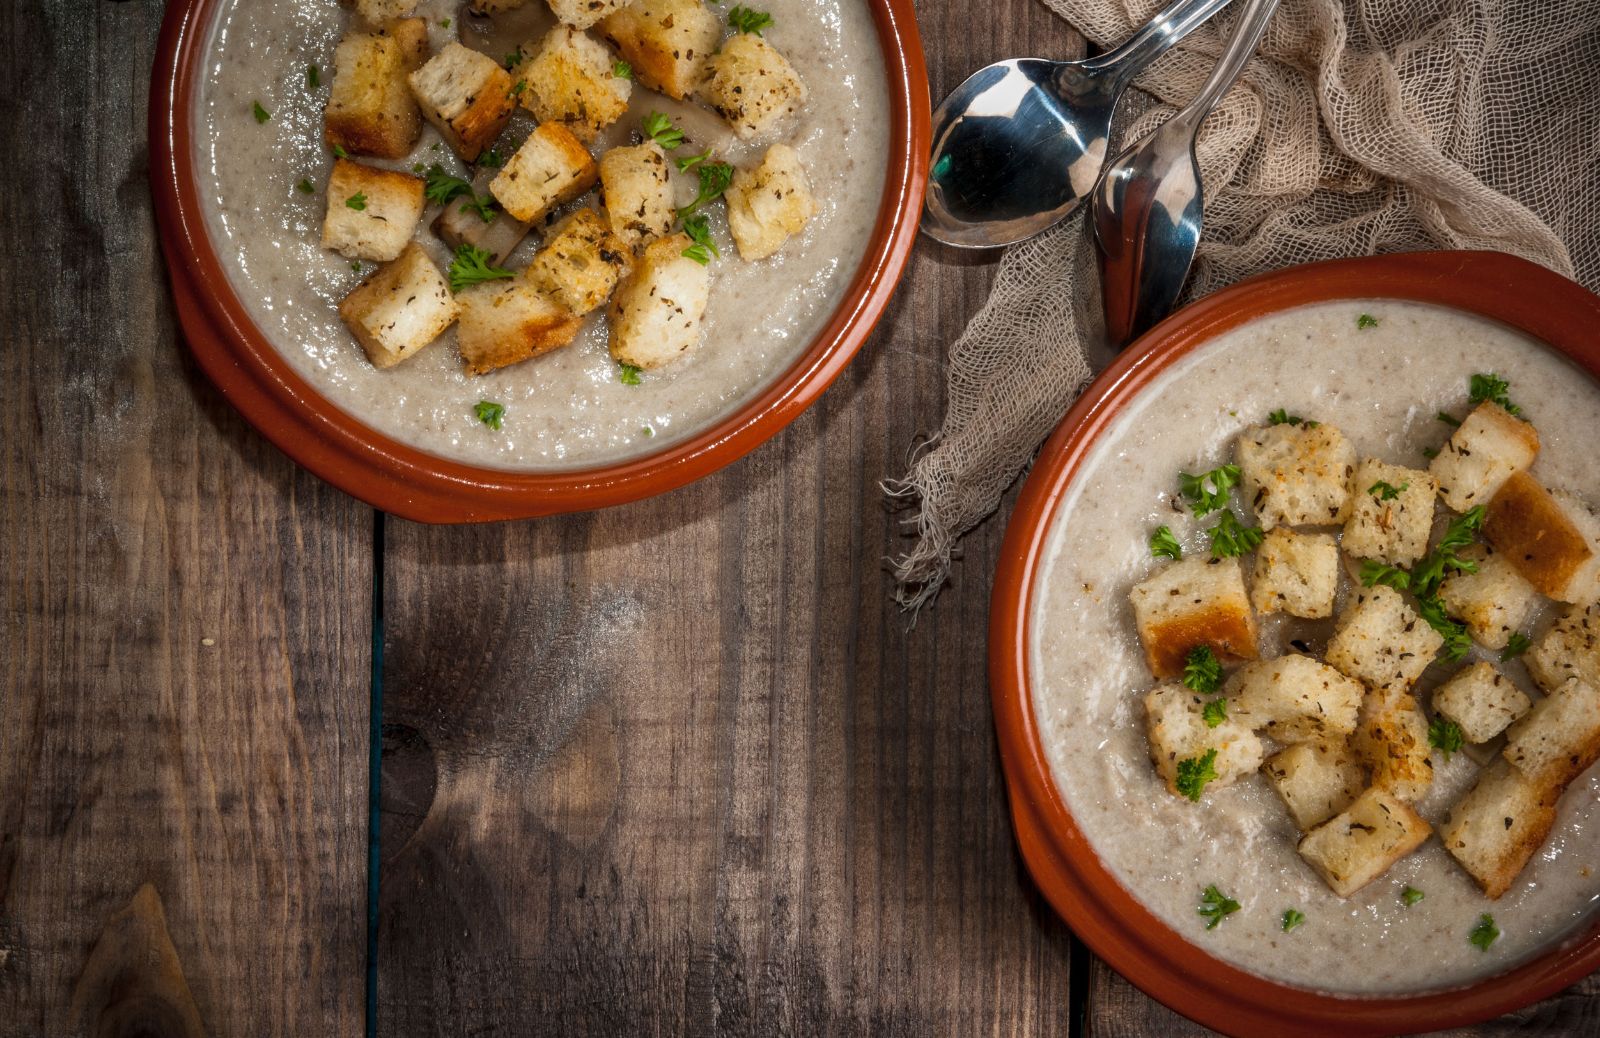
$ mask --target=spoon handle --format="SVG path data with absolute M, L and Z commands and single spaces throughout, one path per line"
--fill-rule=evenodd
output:
M 1262 37 L 1280 0 L 1247 0 L 1234 32 L 1210 77 L 1192 100 L 1169 121 L 1175 129 L 1181 125 L 1191 135 L 1198 130 L 1200 124 L 1241 75 Z
M 1131 79 L 1221 9 L 1229 4 L 1232 0 L 1176 0 L 1120 45 L 1105 54 L 1084 60 L 1081 64 L 1087 69 L 1110 74 L 1123 81 Z

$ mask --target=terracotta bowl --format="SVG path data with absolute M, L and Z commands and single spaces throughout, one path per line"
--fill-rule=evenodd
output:
M 1508 971 L 1461 989 L 1397 997 L 1335 997 L 1262 979 L 1210 955 L 1162 922 L 1127 892 L 1101 863 L 1057 791 L 1035 722 L 1029 676 L 1032 601 L 1056 512 L 1083 459 L 1116 418 L 1166 367 L 1230 329 L 1263 315 L 1312 303 L 1359 298 L 1384 298 L 1442 305 L 1502 322 L 1545 342 L 1600 379 L 1600 299 L 1574 283 L 1523 260 L 1496 253 L 1445 252 L 1335 261 L 1292 268 L 1235 285 L 1182 310 L 1135 343 L 1092 383 L 1043 447 L 1009 523 L 991 605 L 990 664 L 993 704 L 1015 828 L 1024 859 L 1047 899 L 1091 949 L 1146 993 L 1205 1026 L 1236 1036 L 1378 1035 L 1463 1026 L 1504 1014 L 1558 992 L 1600 967 L 1600 923 Z
M 333 405 L 293 371 L 251 320 L 229 282 L 205 229 L 194 159 L 192 118 L 206 33 L 221 0 L 172 0 L 165 15 L 152 78 L 150 133 L 156 217 L 184 335 L 199 364 L 244 417 L 297 462 L 356 497 L 395 515 L 426 522 L 468 522 L 527 517 L 615 505 L 674 489 L 729 464 L 771 437 L 799 415 L 837 378 L 868 336 L 894 290 L 915 239 L 930 149 L 930 113 L 926 71 L 911 0 L 869 0 L 885 64 L 891 113 L 886 181 L 875 227 L 858 271 L 825 326 L 804 353 L 748 402 L 693 437 L 646 456 L 587 469 L 518 473 L 447 461 L 378 433 Z

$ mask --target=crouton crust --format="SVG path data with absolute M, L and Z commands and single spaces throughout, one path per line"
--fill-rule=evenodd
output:
M 1206 723 L 1202 714 L 1207 698 L 1179 684 L 1168 684 L 1154 689 L 1144 697 L 1147 733 L 1152 762 L 1171 793 L 1181 795 L 1177 787 L 1178 765 L 1183 760 L 1201 756 L 1209 750 L 1218 751 L 1213 766 L 1216 776 L 1206 787 L 1228 785 L 1257 770 L 1262 763 L 1263 749 L 1260 739 L 1243 723 L 1227 718 L 1214 727 Z
M 1374 688 L 1408 688 L 1421 675 L 1443 644 L 1443 638 L 1420 618 L 1399 593 L 1388 587 L 1380 585 L 1362 590 L 1346 607 L 1325 653 L 1326 661 L 1343 673 Z
M 1238 559 L 1216 560 L 1194 558 L 1177 561 L 1161 569 L 1130 591 L 1137 626 L 1152 674 L 1160 680 L 1182 676 L 1189 653 L 1200 646 L 1209 646 L 1221 661 L 1229 662 L 1258 658 L 1257 627 L 1244 586 L 1241 568 Z
M 424 181 L 411 175 L 358 163 L 347 159 L 336 159 L 327 187 L 327 205 L 321 240 L 323 246 L 349 258 L 385 262 L 395 259 L 411 239 L 424 208 Z M 348 204 L 359 196 L 361 209 Z
M 666 153 L 653 140 L 634 146 L 609 149 L 601 158 L 598 165 L 601 190 L 601 201 L 612 231 L 631 247 L 668 233 L 676 217 Z
M 748 261 L 759 261 L 778 251 L 789 238 L 801 232 L 819 208 L 811 190 L 798 153 L 787 145 L 777 144 L 769 148 L 759 165 L 751 169 L 736 169 L 725 195 L 729 229 L 742 258 Z
M 1343 740 L 1323 742 L 1319 741 L 1295 743 L 1265 761 L 1261 770 L 1280 797 L 1298 828 L 1309 831 L 1347 808 L 1361 792 L 1365 783 L 1365 770 L 1355 759 Z
M 1365 690 L 1363 685 L 1322 662 L 1296 652 L 1245 664 L 1230 677 L 1224 689 L 1231 697 L 1230 714 L 1254 729 L 1264 729 L 1273 739 L 1288 743 L 1348 735 L 1355 729 Z
M 519 63 L 512 74 L 527 83 L 518 100 L 541 122 L 561 122 L 581 140 L 591 142 L 602 128 L 618 120 L 626 112 L 632 88 L 632 80 L 614 75 L 611 51 L 582 31 L 568 25 L 557 25 L 543 40 L 536 55 Z
M 1356 468 L 1350 483 L 1350 513 L 1343 530 L 1342 548 L 1353 557 L 1374 559 L 1407 567 L 1427 553 L 1437 494 L 1437 481 L 1427 472 L 1388 464 L 1376 459 L 1365 459 Z
M 617 362 L 648 370 L 662 367 L 692 349 L 701 338 L 711 281 L 710 269 L 683 254 L 693 244 L 686 234 L 679 233 L 650 241 L 640 254 L 632 272 L 616 287 L 608 312 L 610 324 L 610 352 Z
M 1431 702 L 1435 712 L 1457 724 L 1468 742 L 1479 744 L 1488 742 L 1529 711 L 1531 704 L 1529 697 L 1504 676 L 1491 662 L 1480 662 L 1463 669 L 1434 691 Z
M 606 16 L 598 24 L 598 31 L 619 50 L 640 83 L 677 100 L 685 99 L 699 82 L 706 61 L 721 41 L 722 24 L 700 0 L 637 0 L 632 4 Z
M 729 124 L 740 138 L 749 139 L 763 134 L 796 113 L 808 97 L 807 88 L 788 60 L 763 37 L 750 33 L 735 33 L 707 62 L 705 78 L 697 91 Z
M 376 32 L 348 32 L 336 47 L 332 82 L 324 116 L 324 138 L 330 149 L 338 148 L 350 153 L 397 159 L 409 153 L 420 132 L 421 116 L 406 84 L 406 76 L 427 58 L 427 28 L 423 19 L 409 18 L 392 22 Z
M 1240 433 L 1236 448 L 1243 496 L 1257 516 L 1264 531 L 1280 525 L 1334 525 L 1343 523 L 1350 513 L 1349 483 L 1357 461 L 1355 450 L 1338 428 L 1327 423 L 1305 423 L 1301 425 L 1284 424 L 1249 428 Z
M 1535 852 L 1543 845 L 1556 819 L 1557 791 L 1529 780 L 1502 760 L 1483 771 L 1472 789 L 1453 805 L 1439 838 L 1448 852 L 1479 884 L 1487 898 L 1499 899 L 1510 887 Z
M 1539 701 L 1529 713 L 1510 727 L 1502 754 L 1511 765 L 1534 782 L 1554 787 L 1564 787 L 1600 759 L 1600 691 L 1575 677 Z
M 1483 402 L 1466 417 L 1430 464 L 1430 471 L 1438 480 L 1441 495 L 1449 507 L 1458 512 L 1464 512 L 1493 498 L 1508 477 L 1531 466 L 1540 448 L 1539 435 L 1532 424 L 1515 417 L 1493 402 Z
M 1525 658 L 1529 672 L 1542 690 L 1552 692 L 1574 677 L 1600 689 L 1600 602 L 1581 608 L 1573 606 L 1542 636 Z
M 1267 614 L 1279 611 L 1302 618 L 1324 618 L 1332 615 L 1339 581 L 1339 550 L 1333 534 L 1299 533 L 1287 527 L 1276 527 L 1266 534 L 1256 553 L 1250 592 L 1253 605 L 1258 613 Z
M 1526 472 L 1517 472 L 1508 477 L 1488 506 L 1483 532 L 1485 537 L 1539 593 L 1561 601 L 1568 601 L 1568 587 L 1595 555 L 1589 540 L 1568 515 L 1566 509 L 1534 478 Z
M 373 366 L 382 369 L 396 365 L 433 341 L 457 319 L 458 307 L 445 279 L 421 245 L 412 240 L 395 260 L 381 266 L 339 304 L 339 314 L 368 355 Z
M 588 28 L 613 12 L 628 6 L 632 0 L 548 0 L 548 5 L 560 22 L 581 29 Z M 482 2 L 501 3 L 515 2 L 518 6 L 526 0 L 482 0 Z
M 437 128 L 463 160 L 471 163 L 498 137 L 514 111 L 513 82 L 509 73 L 492 58 L 452 41 L 408 78 L 409 86 L 425 117 Z
M 1486 544 L 1477 544 L 1462 551 L 1459 556 L 1477 566 L 1474 572 L 1456 572 L 1440 584 L 1439 594 L 1448 614 L 1466 624 L 1472 637 L 1481 645 L 1496 650 L 1505 648 L 1511 636 L 1523 626 L 1539 598 L 1538 593 L 1505 557 Z
M 632 268 L 632 255 L 627 245 L 609 230 L 604 219 L 594 209 L 577 209 L 555 227 L 525 272 L 525 277 L 574 314 L 586 314 L 603 304 L 619 282 Z
M 546 123 L 538 125 L 490 184 L 489 189 L 505 210 L 518 220 L 531 224 L 557 206 L 576 198 L 593 186 L 598 177 L 598 167 L 585 146 L 563 124 Z
M 571 343 L 581 328 L 581 319 L 525 281 L 519 279 L 486 283 L 468 288 L 457 295 L 460 310 L 458 338 L 463 365 L 468 374 L 479 375 L 544 354 Z
M 1409 805 L 1380 788 L 1372 788 L 1363 793 L 1346 809 L 1302 837 L 1297 850 L 1339 898 L 1348 897 L 1387 871 L 1390 866 L 1419 847 L 1431 833 L 1431 828 Z
M 1351 741 L 1356 756 L 1371 770 L 1371 787 L 1386 790 L 1402 800 L 1412 802 L 1423 796 L 1434 779 L 1427 723 L 1415 698 L 1410 695 L 1370 691 L 1363 702 L 1361 721 Z

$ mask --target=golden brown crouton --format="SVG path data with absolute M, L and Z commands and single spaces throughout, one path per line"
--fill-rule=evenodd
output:
M 513 113 L 515 105 L 512 95 L 513 82 L 508 72 L 492 58 L 452 41 L 408 78 L 409 86 L 425 117 L 434 125 L 463 160 L 471 162 L 498 137 Z
M 1503 755 L 1510 764 L 1532 781 L 1548 787 L 1564 787 L 1600 758 L 1600 690 L 1574 677 L 1534 705 L 1531 711 L 1508 729 Z
M 698 89 L 699 95 L 729 123 L 740 138 L 749 139 L 767 132 L 797 113 L 808 97 L 807 88 L 788 60 L 765 39 L 753 33 L 735 33 L 707 63 L 706 76 Z
M 557 206 L 576 198 L 593 186 L 599 174 L 594 160 L 582 143 L 561 124 L 548 123 L 539 125 L 510 159 L 491 183 L 489 189 L 505 210 L 518 220 L 531 224 Z
M 1484 402 L 1474 409 L 1455 431 L 1430 465 L 1430 471 L 1438 480 L 1440 492 L 1448 506 L 1458 512 L 1464 512 L 1493 498 L 1508 477 L 1531 466 L 1539 450 L 1539 437 L 1533 425 L 1511 415 L 1494 402 Z
M 1299 425 L 1285 424 L 1248 428 L 1238 437 L 1237 454 L 1243 496 L 1259 519 L 1263 531 L 1282 526 L 1343 524 L 1349 513 L 1349 484 L 1356 462 L 1356 452 L 1339 430 L 1330 424 L 1309 422 Z
M 710 290 L 710 269 L 683 254 L 693 243 L 682 233 L 656 239 L 645 246 L 632 272 L 617 286 L 610 308 L 610 350 L 615 361 L 646 370 L 658 368 L 681 356 L 698 343 L 703 330 L 705 312 Z
M 799 233 L 818 210 L 798 155 L 792 148 L 778 143 L 770 148 L 759 165 L 751 169 L 737 169 L 725 194 L 730 232 L 743 259 L 754 262 L 772 255 L 792 236 Z
M 1479 644 L 1492 649 L 1503 649 L 1527 620 L 1539 598 L 1538 594 L 1505 557 L 1487 545 L 1478 544 L 1461 551 L 1460 557 L 1476 566 L 1475 572 L 1458 572 L 1444 580 L 1438 591 L 1448 614 L 1466 624 L 1471 635 Z
M 515 279 L 485 283 L 465 289 L 457 295 L 460 311 L 458 338 L 463 365 L 469 374 L 478 375 L 535 357 L 571 343 L 581 327 L 581 319 L 525 281 Z
M 1428 472 L 1390 465 L 1376 459 L 1366 459 L 1358 465 L 1351 480 L 1350 513 L 1344 527 L 1342 548 L 1353 557 L 1377 560 L 1407 567 L 1426 554 L 1433 521 L 1437 484 Z
M 1258 655 L 1256 622 L 1246 594 L 1239 559 L 1220 560 L 1194 556 L 1169 564 L 1132 589 L 1130 596 L 1137 626 L 1152 674 L 1160 680 L 1182 676 L 1189 653 L 1200 646 L 1209 646 L 1220 661 L 1255 659 Z
M 394 366 L 434 340 L 455 321 L 459 309 L 444 277 L 420 245 L 412 241 L 395 260 L 380 267 L 341 302 L 338 313 L 365 350 L 371 363 L 380 369 Z
M 721 41 L 721 23 L 701 0 L 637 0 L 630 5 L 607 16 L 598 23 L 598 31 L 616 47 L 631 66 L 638 81 L 645 86 L 680 100 L 686 97 L 699 82 L 706 61 Z
M 335 50 L 333 77 L 325 113 L 325 140 L 329 147 L 343 149 L 346 153 L 398 158 L 409 153 L 421 129 L 421 117 L 407 87 L 406 77 L 426 59 L 427 33 L 425 21 L 412 18 L 394 22 L 378 32 L 348 32 Z
M 411 239 L 424 207 L 424 183 L 420 178 L 339 158 L 335 162 L 327 188 L 327 205 L 322 234 L 322 245 L 349 258 L 385 262 L 396 259 Z
M 1481 774 L 1472 789 L 1453 806 L 1439 837 L 1448 852 L 1475 878 L 1488 898 L 1497 899 L 1502 896 L 1545 840 L 1555 820 L 1557 792 L 1527 779 L 1504 761 L 1498 761 Z
M 1375 688 L 1408 688 L 1421 675 L 1443 644 L 1443 638 L 1423 621 L 1395 590 L 1381 585 L 1362 590 L 1346 608 L 1325 653 L 1327 662 L 1345 674 Z
M 1414 802 L 1425 794 L 1433 779 L 1433 772 L 1427 722 L 1415 698 L 1410 695 L 1372 691 L 1367 693 L 1362 709 L 1360 722 L 1350 743 L 1357 758 L 1370 769 L 1372 787 L 1386 790 L 1402 800 Z
M 562 23 L 582 29 L 588 28 L 608 15 L 629 5 L 633 0 L 548 0 L 549 8 Z
M 601 199 L 611 230 L 630 247 L 665 234 L 670 230 L 676 216 L 666 155 L 654 141 L 646 141 L 636 146 L 613 148 L 602 155 L 599 164 Z
M 1440 715 L 1457 724 L 1468 742 L 1479 744 L 1489 741 L 1526 713 L 1532 705 L 1529 697 L 1501 674 L 1492 663 L 1481 662 L 1462 670 L 1434 691 L 1432 698 L 1433 709 Z
M 582 141 L 592 141 L 600 129 L 616 121 L 626 112 L 632 88 L 631 80 L 614 74 L 612 53 L 603 45 L 575 27 L 558 25 L 545 37 L 536 53 L 513 69 L 513 77 L 526 83 L 519 102 L 542 123 L 560 122 Z
M 1575 677 L 1593 687 L 1600 688 L 1600 602 L 1583 608 L 1573 606 L 1544 634 L 1527 655 L 1526 662 L 1529 672 L 1542 690 L 1550 693 Z
M 1207 785 L 1228 785 L 1260 767 L 1263 752 L 1260 740 L 1246 725 L 1226 718 L 1214 727 L 1206 723 L 1202 712 L 1208 699 L 1179 684 L 1169 684 L 1152 691 L 1145 696 L 1147 731 L 1152 760 L 1170 792 L 1181 796 L 1177 783 L 1180 762 L 1204 756 L 1209 751 L 1216 750 L 1212 765 L 1215 775 Z
M 632 255 L 627 245 L 611 232 L 603 218 L 594 209 L 577 209 L 555 227 L 527 269 L 525 277 L 574 314 L 587 314 L 605 302 L 621 278 L 632 269 Z
M 1345 810 L 1305 835 L 1299 843 L 1299 853 L 1339 897 L 1348 897 L 1385 872 L 1396 862 L 1418 848 L 1431 833 L 1430 827 L 1410 806 L 1382 789 L 1374 788 L 1366 791 Z
M 355 0 L 356 13 L 369 24 L 376 26 L 392 20 L 412 17 L 420 0 Z
M 1578 521 L 1593 519 L 1583 509 L 1570 510 L 1527 472 L 1517 472 L 1508 477 L 1489 503 L 1483 529 L 1484 536 L 1537 591 L 1553 599 L 1569 602 L 1581 600 L 1592 587 L 1596 552 L 1587 533 Z
M 1267 760 L 1261 769 L 1285 804 L 1298 828 L 1307 832 L 1348 808 L 1365 786 L 1365 771 L 1341 740 L 1334 742 L 1303 742 L 1292 745 Z
M 1339 555 L 1337 543 L 1331 534 L 1302 533 L 1280 526 L 1268 531 L 1256 552 L 1251 592 L 1251 598 L 1257 612 L 1265 614 L 1281 611 L 1297 617 L 1324 618 L 1332 615 L 1338 583 Z
M 1263 730 L 1279 742 L 1297 742 L 1346 736 L 1355 729 L 1365 689 L 1361 682 L 1344 676 L 1332 667 L 1304 655 L 1291 653 L 1278 657 L 1245 664 L 1229 678 L 1225 690 L 1231 698 L 1229 714 L 1254 730 Z

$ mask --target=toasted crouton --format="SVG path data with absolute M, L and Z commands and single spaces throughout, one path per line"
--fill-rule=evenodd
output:
M 628 6 L 633 0 L 547 0 L 550 9 L 562 23 L 582 29 L 588 28 L 610 14 Z
M 1454 432 L 1430 465 L 1446 504 L 1455 511 L 1462 512 L 1491 500 L 1510 476 L 1531 466 L 1539 450 L 1539 436 L 1533 425 L 1515 417 L 1493 402 L 1484 402 L 1474 409 Z
M 1342 545 L 1345 551 L 1357 558 L 1374 559 L 1407 567 L 1426 554 L 1433 520 L 1437 483 L 1428 472 L 1390 465 L 1375 459 L 1366 459 L 1358 465 L 1352 478 L 1350 514 L 1344 527 Z
M 739 138 L 753 138 L 770 130 L 797 112 L 807 99 L 807 88 L 788 60 L 764 38 L 753 33 L 735 33 L 708 62 L 705 78 L 698 88 L 699 95 L 730 124 Z
M 1290 746 L 1267 760 L 1261 769 L 1283 801 L 1298 828 L 1309 831 L 1348 807 L 1361 792 L 1365 783 L 1365 771 L 1341 740 L 1337 742 L 1303 742 Z
M 721 43 L 721 22 L 700 0 L 636 0 L 631 4 L 604 17 L 598 24 L 598 31 L 616 47 L 631 66 L 638 82 L 680 101 L 699 83 L 706 60 Z
M 406 82 L 408 74 L 421 65 L 427 54 L 427 30 L 424 20 L 412 18 L 399 20 L 376 32 L 348 32 L 336 47 L 332 82 L 325 112 L 325 139 L 330 149 L 341 148 L 347 153 L 397 158 L 408 154 L 421 130 L 421 118 Z
M 1381 585 L 1362 590 L 1341 616 L 1338 628 L 1327 647 L 1326 661 L 1341 672 L 1374 688 L 1407 688 L 1420 676 L 1443 644 L 1442 637 L 1418 617 L 1397 591 Z
M 1431 833 L 1429 825 L 1407 804 L 1381 788 L 1372 788 L 1363 793 L 1343 811 L 1305 835 L 1298 845 L 1299 853 L 1339 897 L 1348 897 L 1385 872 L 1393 864 L 1419 847 Z
M 693 243 L 682 233 L 656 239 L 645 247 L 631 273 L 616 288 L 609 311 L 611 354 L 617 362 L 647 370 L 661 367 L 685 353 L 700 340 L 710 288 L 710 269 L 683 254 Z
M 1281 526 L 1268 531 L 1256 552 L 1251 592 L 1251 598 L 1257 612 L 1264 614 L 1280 611 L 1303 618 L 1324 618 L 1332 615 L 1338 583 L 1339 555 L 1336 541 L 1331 534 L 1300 533 Z
M 469 374 L 478 375 L 535 357 L 571 343 L 581 327 L 581 319 L 524 280 L 487 282 L 468 288 L 457 294 L 460 311 L 458 338 L 463 366 Z
M 595 184 L 598 172 L 593 158 L 581 142 L 560 124 L 540 124 L 512 156 L 490 184 L 490 191 L 505 210 L 517 219 L 530 224 L 544 216 L 552 209 L 581 195 Z
M 1600 524 L 1582 505 L 1569 498 L 1558 499 L 1527 472 L 1517 472 L 1508 477 L 1489 503 L 1483 527 L 1484 536 L 1538 592 L 1561 602 L 1587 601 L 1596 591 L 1596 573 L 1600 559 L 1593 540 Z
M 1501 674 L 1492 663 L 1482 662 L 1463 669 L 1433 692 L 1432 708 L 1447 719 L 1456 723 L 1467 741 L 1476 744 L 1488 742 L 1527 712 L 1532 705 L 1529 697 Z
M 1229 678 L 1225 691 L 1231 696 L 1229 714 L 1256 731 L 1264 729 L 1268 735 L 1281 742 L 1298 742 L 1346 735 L 1354 730 L 1365 690 L 1363 684 L 1308 656 L 1293 653 L 1244 665 Z
M 1153 690 L 1145 696 L 1148 738 L 1153 763 L 1172 793 L 1180 795 L 1177 783 L 1180 763 L 1201 758 L 1210 750 L 1217 751 L 1212 764 L 1215 775 L 1206 787 L 1230 784 L 1260 767 L 1263 752 L 1260 740 L 1248 727 L 1231 719 L 1225 719 L 1215 727 L 1208 726 L 1202 714 L 1206 698 L 1181 685 L 1171 684 Z
M 375 26 L 392 20 L 412 17 L 420 0 L 355 0 L 355 8 L 358 15 L 368 23 Z
M 612 148 L 602 156 L 599 163 L 602 205 L 612 231 L 630 247 L 665 234 L 670 230 L 676 216 L 666 154 L 655 141 L 646 141 L 636 146 Z
M 1528 779 L 1501 759 L 1482 772 L 1472 789 L 1453 805 L 1439 837 L 1448 852 L 1473 876 L 1491 900 L 1502 896 L 1547 837 L 1555 820 L 1557 792 Z
M 632 80 L 614 74 L 614 63 L 611 51 L 579 29 L 559 24 L 547 34 L 536 53 L 513 69 L 513 77 L 527 83 L 519 102 L 541 122 L 560 122 L 582 141 L 592 141 L 602 128 L 616 121 L 626 112 L 632 89 Z
M 769 148 L 759 165 L 751 169 L 737 169 L 725 194 L 730 231 L 743 259 L 754 262 L 772 255 L 791 237 L 799 233 L 818 209 L 797 152 L 786 145 L 778 144 Z
M 512 95 L 513 82 L 508 72 L 492 58 L 452 41 L 408 77 L 408 84 L 425 117 L 434 125 L 463 160 L 473 162 L 499 135 L 512 115 L 515 105 Z
M 444 277 L 419 244 L 410 241 L 396 259 L 380 267 L 340 303 L 339 313 L 375 367 L 382 369 L 396 365 L 431 342 L 457 319 L 458 306 Z
M 337 159 L 327 186 L 327 206 L 322 233 L 322 245 L 349 258 L 385 262 L 395 259 L 411 239 L 424 207 L 424 183 L 419 177 L 369 166 L 345 159 Z
M 1527 620 L 1540 596 L 1506 558 L 1489 545 L 1474 545 L 1460 553 L 1460 557 L 1474 564 L 1476 572 L 1458 572 L 1444 580 L 1438 591 L 1448 614 L 1461 620 L 1478 643 L 1490 649 L 1503 649 Z
M 1349 514 L 1349 483 L 1357 461 L 1354 449 L 1336 427 L 1326 423 L 1307 423 L 1300 425 L 1285 424 L 1248 428 L 1240 436 L 1236 450 L 1243 494 L 1266 531 L 1280 525 L 1333 525 L 1343 523 Z
M 1190 651 L 1208 645 L 1220 660 L 1232 661 L 1258 658 L 1257 628 L 1245 589 L 1239 560 L 1190 557 L 1160 569 L 1130 592 L 1136 623 L 1152 674 L 1160 680 L 1181 676 Z
M 1528 714 L 1509 728 L 1503 754 L 1507 761 L 1530 780 L 1552 787 L 1564 787 L 1600 758 L 1600 690 L 1578 679 L 1571 679 L 1537 703 Z
M 610 295 L 618 282 L 632 267 L 632 257 L 627 245 L 611 232 L 602 217 L 593 209 L 578 209 L 556 226 L 527 269 L 526 277 L 572 313 L 582 316 L 600 306 Z
M 1526 657 L 1527 669 L 1541 689 L 1548 693 L 1562 686 L 1570 679 L 1575 678 L 1600 689 L 1600 602 L 1583 608 L 1571 607 L 1535 644 Z
M 1412 695 L 1370 691 L 1363 704 L 1360 721 L 1350 744 L 1356 757 L 1371 770 L 1371 787 L 1384 789 L 1403 800 L 1412 803 L 1425 794 L 1433 779 L 1433 768 L 1429 743 L 1427 721 Z

